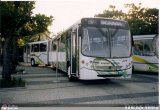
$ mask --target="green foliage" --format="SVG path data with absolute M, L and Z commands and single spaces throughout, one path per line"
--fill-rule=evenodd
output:
M 1 25 L 1 37 L 5 38 L 4 39 L 3 58 L 3 64 L 2 77 L 7 79 L 10 80 L 11 73 L 12 73 L 16 66 L 15 67 L 17 60 L 17 46 L 23 46 L 25 42 L 22 42 L 28 39 L 30 39 L 30 37 L 34 35 L 43 33 L 49 30 L 46 28 L 52 23 L 53 19 L 52 20 L 53 17 L 52 16 L 48 17 L 44 15 L 41 14 L 33 15 L 32 11 L 34 8 L 35 2 L 33 1 L 2 1 L 4 2 L 0 2 L 1 4 L 1 11 L 0 13 L 1 17 L 0 21 Z
M 53 21 L 53 17 L 51 16 L 48 17 L 43 14 L 38 14 L 34 16 L 32 16 L 31 20 L 24 25 L 25 26 L 21 28 L 20 36 L 21 35 L 22 36 L 29 37 L 26 39 L 30 40 L 28 39 L 32 37 L 32 36 L 36 36 L 40 34 L 48 32 L 48 26 L 49 26 L 51 25 Z
M 8 37 L 14 39 L 16 43 L 18 39 L 21 38 L 28 36 L 30 37 L 34 35 L 48 31 L 47 27 L 52 24 L 53 18 L 54 17 L 50 16 L 48 17 L 43 14 L 38 14 L 34 16 L 33 15 L 32 11 L 34 8 L 35 2 L 31 1 L 13 1 L 15 2 L 8 1 L 10 2 L 6 1 L 5 2 L 1 2 L 1 20 L 3 21 L 1 25 L 2 31 L 1 29 L 2 35 L 5 39 L 6 38 Z
M 12 77 L 11 81 L 9 81 L 5 79 L 0 79 L 0 88 L 4 88 L 13 87 L 25 87 L 26 82 L 24 82 L 26 81 L 21 78 Z
M 36 14 L 34 18 L 33 16 L 34 26 L 35 24 L 34 28 L 36 29 L 33 29 L 37 32 L 35 33 L 41 33 L 46 31 L 48 26 L 51 25 L 51 24 L 53 20 L 52 18 L 54 18 L 52 16 L 48 17 L 47 17 L 43 14 Z M 38 27 L 38 28 L 37 29 L 37 27 Z
M 19 33 L 20 32 L 22 27 L 31 19 L 30 16 L 32 15 L 32 11 L 31 11 L 34 7 L 35 2 L 30 2 L 26 1 L 20 2 L 16 1 L 12 2 L 11 1 L 9 2 L 3 1 L 5 2 L 1 2 L 1 18 L 2 22 L 1 29 L 2 27 L 1 33 L 2 31 L 2 36 L 6 38 L 7 37 L 20 36 Z
M 25 45 L 25 41 L 24 40 L 20 38 L 20 40 L 19 38 L 17 42 L 18 46 L 19 47 L 23 47 Z
M 126 14 L 121 11 L 123 10 L 117 10 L 115 6 L 111 5 L 110 5 L 108 10 L 104 10 L 103 13 L 95 15 L 97 17 L 103 17 L 107 18 L 120 19 L 124 19 L 124 17 Z
M 133 4 L 124 4 L 125 8 L 127 8 L 129 9 L 128 13 L 121 12 L 123 11 L 121 10 L 117 10 L 116 7 L 111 5 L 107 11 L 106 9 L 103 13 L 95 15 L 97 17 L 104 17 L 108 18 L 119 19 L 128 21 L 131 31 L 132 34 L 135 35 L 152 34 L 158 34 L 158 30 L 159 16 L 158 17 L 159 10 L 155 8 L 145 8 L 141 6 L 141 2 L 137 7 L 136 5 L 132 3 Z

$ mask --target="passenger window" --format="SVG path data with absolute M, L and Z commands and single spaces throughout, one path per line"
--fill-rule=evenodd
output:
M 40 46 L 40 52 L 46 52 L 47 50 L 47 44 L 45 43 L 41 43 Z
M 33 50 L 31 51 L 35 52 L 39 52 L 39 44 L 33 44 L 32 47 L 33 45 Z

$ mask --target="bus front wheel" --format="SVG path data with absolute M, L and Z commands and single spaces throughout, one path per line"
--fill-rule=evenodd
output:
M 35 66 L 35 60 L 33 59 L 31 59 L 31 65 L 32 67 Z

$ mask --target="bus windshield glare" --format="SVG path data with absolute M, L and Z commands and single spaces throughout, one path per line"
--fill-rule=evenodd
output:
M 89 27 L 85 27 L 83 28 L 82 43 L 82 53 L 87 56 L 96 57 L 114 58 L 126 57 L 130 57 L 131 53 L 131 44 L 130 31 L 128 29 L 116 28 L 105 28 Z

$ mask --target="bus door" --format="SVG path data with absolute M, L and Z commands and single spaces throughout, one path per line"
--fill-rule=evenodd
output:
M 67 68 L 68 71 L 68 67 L 71 66 L 71 36 L 69 34 L 66 41 L 67 41 L 66 45 L 67 43 L 66 49 L 67 47 L 66 52 L 68 54 L 66 54 Z
M 76 33 L 74 32 L 72 32 L 71 37 L 72 35 L 71 40 L 72 41 L 71 45 L 72 43 L 71 48 L 72 48 L 71 51 L 72 49 L 71 53 L 72 57 L 71 55 L 71 69 L 72 67 L 71 72 L 74 74 L 76 74 Z
M 49 65 L 49 54 L 51 50 L 50 51 L 51 45 L 50 47 L 51 43 L 49 40 L 47 43 L 47 65 Z
M 77 61 L 79 61 L 77 56 L 78 56 L 77 44 L 78 42 L 77 35 L 76 31 L 72 31 L 71 34 L 71 38 L 70 36 L 67 40 L 67 49 L 68 47 L 67 52 L 67 58 L 68 56 L 67 60 L 68 61 L 67 64 L 67 65 L 71 66 L 71 75 L 78 77 L 78 70 L 79 70 L 77 66 L 79 66 L 76 64 L 80 63 Z M 69 59 L 69 62 L 68 60 Z

